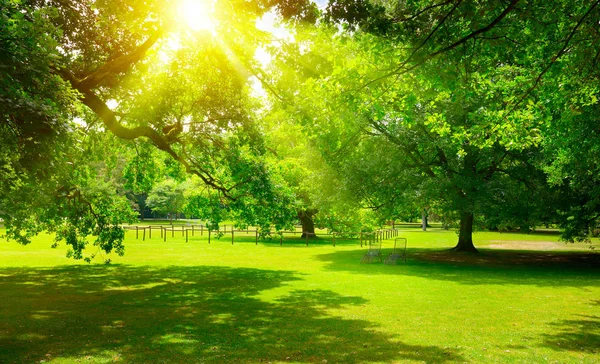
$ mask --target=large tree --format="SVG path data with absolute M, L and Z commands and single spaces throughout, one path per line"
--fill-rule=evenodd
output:
M 476 251 L 471 237 L 475 220 L 494 201 L 517 201 L 510 207 L 514 212 L 524 205 L 522 190 L 537 188 L 548 192 L 542 161 L 547 140 L 553 137 L 553 124 L 556 120 L 555 108 L 566 109 L 573 101 L 572 92 L 587 94 L 587 105 L 592 104 L 598 67 L 598 2 L 522 2 L 518 1 L 374 2 L 350 0 L 329 2 L 324 19 L 337 25 L 323 35 L 313 34 L 297 38 L 297 44 L 278 50 L 284 63 L 308 57 L 320 58 L 325 65 L 306 77 L 298 93 L 282 93 L 281 98 L 300 106 L 297 118 L 308 126 L 307 132 L 319 139 L 324 154 L 354 188 L 358 197 L 377 208 L 423 197 L 455 215 L 460 222 L 457 250 Z M 587 76 L 577 74 L 582 69 L 588 70 Z M 549 196 L 539 190 L 534 196 Z M 524 216 L 520 221 L 532 220 L 532 216 Z
M 24 1 L 0 0 L 0 74 L 2 165 L 0 216 L 6 223 L 8 236 L 26 243 L 32 235 L 42 230 L 55 230 L 64 224 L 69 232 L 68 242 L 80 256 L 88 234 L 101 235 L 101 248 L 110 252 L 114 245 L 121 246 L 123 235 L 119 224 L 131 216 L 129 212 L 118 209 L 102 208 L 114 194 L 86 193 L 87 178 L 94 178 L 79 172 L 85 159 L 81 135 L 87 131 L 109 132 L 121 140 L 147 144 L 162 151 L 217 192 L 219 198 L 247 211 L 241 215 L 249 221 L 265 220 L 272 215 L 270 202 L 278 199 L 279 193 L 260 159 L 265 150 L 259 131 L 255 126 L 247 79 L 255 72 L 254 52 L 261 42 L 269 42 L 271 34 L 257 30 L 254 21 L 272 8 L 289 18 L 312 18 L 314 7 L 307 1 L 278 2 L 270 1 L 251 1 L 217 2 L 205 9 L 191 8 L 186 15 L 178 10 L 179 3 L 158 1 Z M 192 12 L 203 11 L 210 12 L 214 26 L 194 31 L 181 20 L 199 21 Z M 256 201 L 261 208 L 251 207 Z

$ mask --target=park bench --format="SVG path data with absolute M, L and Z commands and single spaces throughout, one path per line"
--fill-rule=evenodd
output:
M 394 242 L 394 247 L 391 253 L 385 258 L 384 264 L 393 265 L 397 264 L 397 261 L 401 258 L 403 258 L 405 264 L 406 262 L 406 254 L 407 238 L 396 238 Z M 401 243 L 398 244 L 399 241 L 404 241 L 403 248 Z
M 379 260 L 379 262 L 382 262 L 382 254 L 381 250 L 382 242 L 380 239 L 374 239 L 369 241 L 369 244 L 368 249 L 363 256 L 361 260 L 361 263 L 371 263 L 376 260 Z

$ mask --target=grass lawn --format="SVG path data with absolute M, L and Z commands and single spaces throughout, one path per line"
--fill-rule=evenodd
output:
M 65 258 L 64 248 L 50 249 L 51 238 L 43 235 L 27 247 L 0 240 L 0 363 L 101 363 L 119 361 L 128 363 L 195 362 L 267 363 L 290 362 L 306 363 L 483 362 L 543 362 L 600 363 L 600 256 L 583 245 L 566 245 L 551 234 L 476 233 L 475 240 L 481 254 L 459 254 L 443 251 L 455 245 L 456 233 L 435 229 L 425 232 L 406 227 L 400 235 L 408 238 L 408 263 L 394 266 L 359 263 L 364 250 L 356 240 L 339 242 L 335 248 L 328 239 L 320 239 L 306 247 L 303 240 L 286 237 L 282 247 L 278 241 L 254 243 L 254 236 L 237 237 L 233 246 L 229 235 L 208 244 L 205 236 L 192 236 L 187 244 L 179 233 L 163 242 L 156 230 L 151 239 L 135 240 L 135 231 L 127 231 L 125 257 L 111 256 L 111 265 L 100 264 L 105 256 L 90 265 Z M 387 254 L 393 245 L 392 239 L 383 242 Z

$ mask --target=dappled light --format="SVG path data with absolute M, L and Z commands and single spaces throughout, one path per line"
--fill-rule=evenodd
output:
M 370 274 L 426 277 L 433 280 L 446 280 L 464 284 L 484 285 L 489 284 L 510 284 L 543 286 L 568 286 L 579 287 L 587 286 L 600 287 L 600 254 L 572 252 L 560 253 L 549 253 L 514 251 L 482 250 L 477 254 L 457 254 L 451 251 L 427 250 L 411 248 L 407 250 L 407 264 L 400 264 L 393 266 L 379 266 L 371 270 Z M 333 271 L 347 271 L 360 274 L 364 268 L 353 263 L 356 259 L 360 259 L 365 250 L 352 250 L 319 255 L 318 259 L 326 263 L 325 269 Z
M 189 362 L 201 359 L 209 362 L 312 361 L 347 362 L 403 360 L 422 360 L 440 362 L 462 360 L 459 351 L 435 347 L 403 344 L 402 335 L 390 335 L 377 331 L 375 324 L 359 319 L 345 319 L 328 314 L 326 308 L 367 304 L 366 300 L 359 297 L 345 297 L 328 290 L 293 291 L 274 302 L 266 302 L 254 297 L 259 293 L 299 279 L 293 272 L 252 269 L 212 267 L 176 267 L 90 266 L 86 267 L 28 268 L 1 268 L 0 290 L 4 293 L 0 305 L 0 317 L 20 316 L 19 326 L 8 325 L 4 318 L 0 323 L 0 361 L 9 363 L 18 358 L 27 361 L 37 361 L 49 358 L 111 360 L 117 355 L 126 362 L 150 361 L 170 361 Z M 125 288 L 117 291 L 109 289 L 113 284 L 97 275 L 106 275 Z M 31 279 L 41 283 L 35 286 L 25 285 Z M 165 285 L 165 279 L 174 280 Z
M 595 354 L 600 354 L 600 316 L 588 315 L 582 314 L 571 320 L 558 320 L 550 325 L 554 332 L 545 335 L 544 345 L 555 350 L 566 351 L 585 352 Z
M 600 0 L 521 1 L 517 0 L 0 0 L 0 363 L 288 363 L 600 362 L 600 129 Z

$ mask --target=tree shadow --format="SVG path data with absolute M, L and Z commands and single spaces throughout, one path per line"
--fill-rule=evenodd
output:
M 381 332 L 376 324 L 365 320 L 347 319 L 330 315 L 328 309 L 369 303 L 363 298 L 343 296 L 328 290 L 296 290 L 273 301 L 260 300 L 261 292 L 285 285 L 299 279 L 294 272 L 222 267 L 143 267 L 121 266 L 70 266 L 53 268 L 0 268 L 0 363 L 16 363 L 58 359 L 103 361 L 120 360 L 127 362 L 262 362 L 288 360 L 302 362 L 385 362 L 395 360 L 417 360 L 430 362 L 465 361 L 459 352 L 432 346 L 409 345 L 402 342 L 402 337 Z
M 600 353 L 600 316 L 579 315 L 580 319 L 572 320 L 563 320 L 552 324 L 556 329 L 557 332 L 544 335 L 544 340 L 542 346 L 561 351 L 576 351 L 590 353 Z
M 407 251 L 407 264 L 399 261 L 397 265 L 369 264 L 360 264 L 361 257 L 366 250 L 362 249 L 341 251 L 319 255 L 318 259 L 327 263 L 325 269 L 336 271 L 344 271 L 362 274 L 393 274 L 424 277 L 436 280 L 445 280 L 468 284 L 502 284 L 511 283 L 523 285 L 548 286 L 568 286 L 579 287 L 600 285 L 600 253 L 515 251 L 488 249 L 481 249 L 479 253 L 459 253 L 446 250 L 409 249 Z M 384 260 L 391 249 L 383 249 Z

